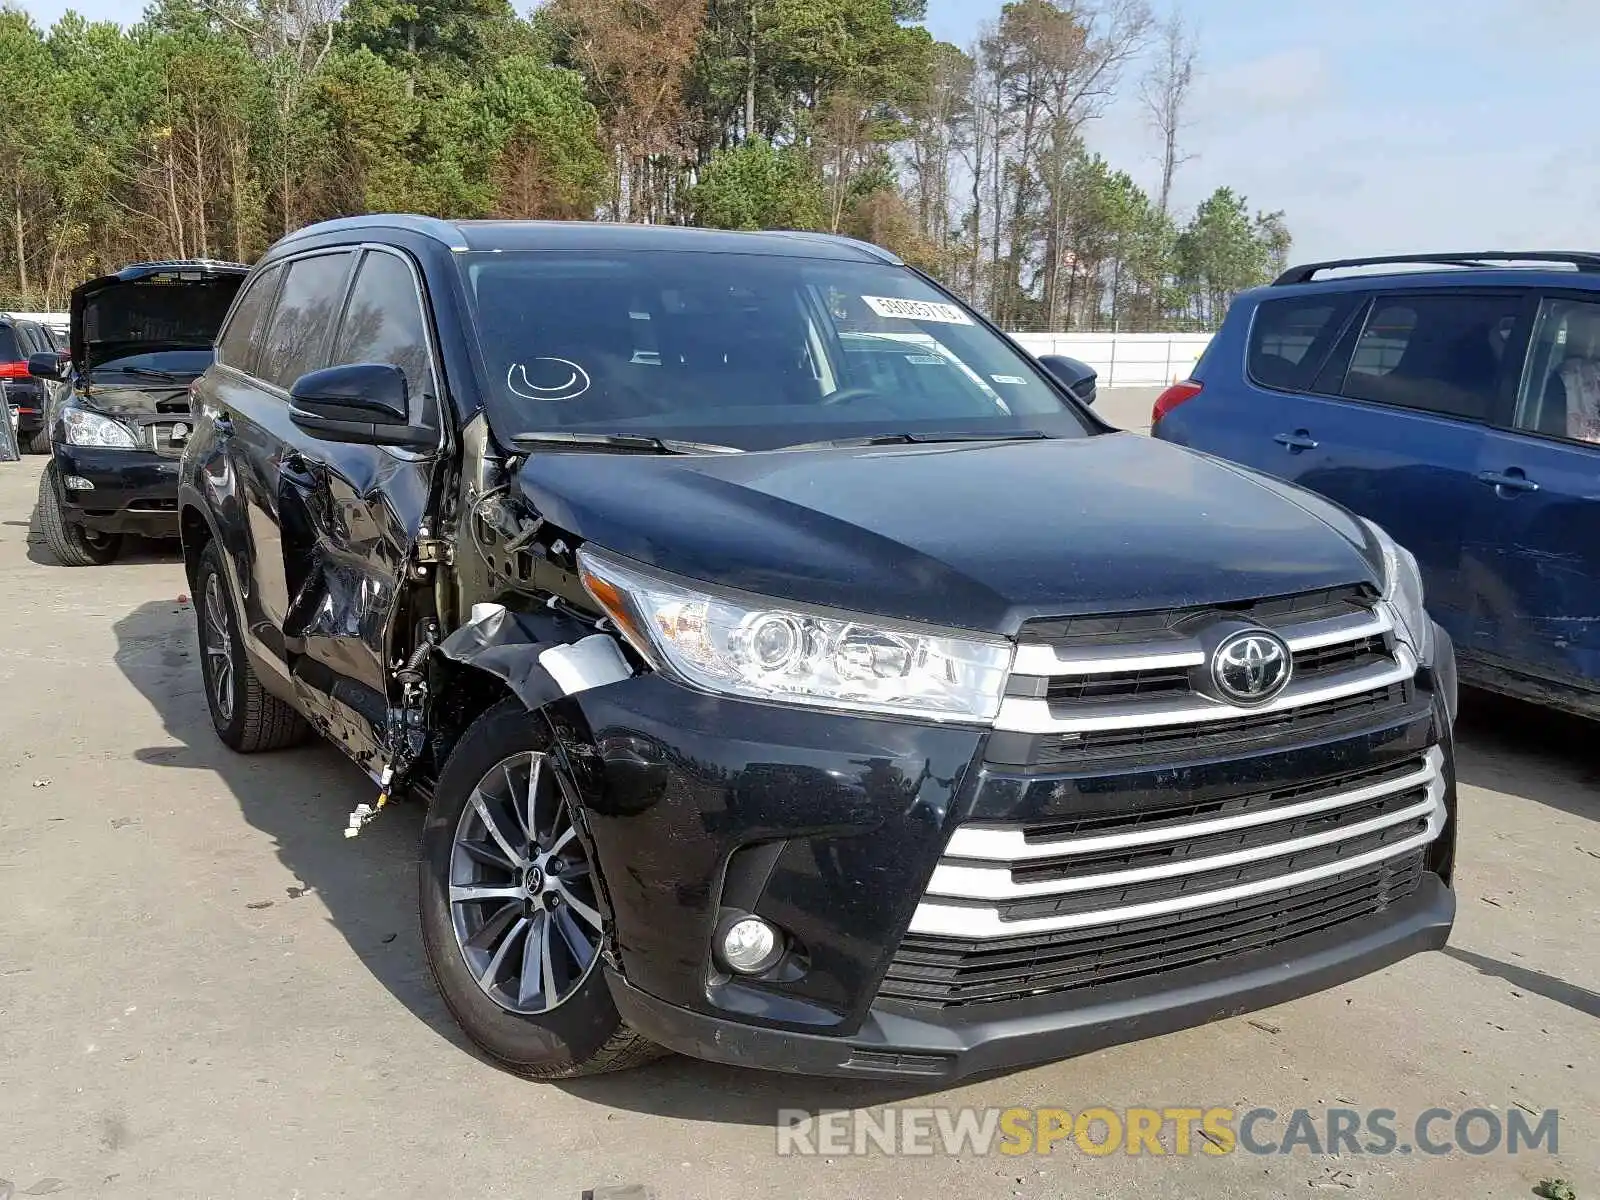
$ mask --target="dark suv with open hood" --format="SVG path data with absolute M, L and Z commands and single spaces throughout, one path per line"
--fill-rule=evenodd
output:
M 197 391 L 198 423 L 185 451 L 179 504 L 210 708 L 219 736 L 241 752 L 289 745 L 315 729 L 366 769 L 378 790 L 347 822 L 353 837 L 401 791 L 428 802 L 418 870 L 423 943 L 444 998 L 473 1039 L 500 1062 L 534 1077 L 572 1076 L 639 1062 L 663 1046 L 727 1062 L 801 1072 L 935 1081 L 1034 1062 L 1235 1013 L 1330 985 L 1445 942 L 1454 914 L 1453 651 L 1425 613 L 1415 563 L 1378 528 L 1311 494 L 1211 458 L 1105 427 L 1064 386 L 954 297 L 878 248 L 826 235 L 368 217 L 309 227 L 270 249 L 243 289 Z
M 215 336 L 248 270 L 244 265 L 203 261 L 138 263 L 79 285 L 71 296 L 69 385 L 47 408 L 46 426 L 52 458 L 41 479 L 39 502 L 40 523 L 51 551 L 68 566 L 104 564 L 118 556 L 124 534 L 177 537 L 177 466 L 192 427 L 188 388 L 212 362 Z M 29 374 L 48 380 L 59 380 L 63 371 L 54 355 L 31 356 Z

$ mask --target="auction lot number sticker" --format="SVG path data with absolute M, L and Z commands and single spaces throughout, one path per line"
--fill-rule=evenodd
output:
M 942 303 L 918 300 L 872 296 L 862 296 L 862 300 L 880 317 L 952 324 L 972 325 L 970 317 L 958 306 Z

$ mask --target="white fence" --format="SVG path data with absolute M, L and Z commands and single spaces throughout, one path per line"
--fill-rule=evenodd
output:
M 1212 337 L 1208 334 L 1066 333 L 1019 333 L 1012 335 L 1031 355 L 1060 354 L 1081 360 L 1098 371 L 1100 387 L 1163 386 L 1187 377 Z M 6 315 L 34 320 L 53 327 L 64 336 L 67 331 L 67 313 L 16 313 Z
M 1058 333 L 1018 333 L 1011 336 L 1032 355 L 1058 354 L 1081 360 L 1099 372 L 1099 387 L 1162 386 L 1187 378 L 1211 339 L 1212 334 Z

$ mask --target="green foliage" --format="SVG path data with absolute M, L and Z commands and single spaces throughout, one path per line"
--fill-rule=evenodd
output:
M 814 168 L 800 148 L 778 149 L 759 136 L 731 150 L 716 153 L 689 197 L 696 223 L 710 227 L 749 230 L 766 228 L 815 229 L 823 227 L 824 206 L 821 185 Z
M 931 39 L 922 0 L 547 0 L 525 19 L 512 0 L 156 0 L 129 29 L 68 13 L 46 32 L 0 1 L 0 307 L 60 308 L 78 280 L 137 258 L 205 254 L 251 260 L 284 232 L 327 217 L 382 209 L 455 216 L 595 218 L 830 230 L 876 241 L 942 278 L 1008 326 L 1162 328 L 1212 324 L 1235 293 L 1283 268 L 1292 242 L 1284 213 L 1253 213 L 1242 198 L 1222 187 L 1187 217 L 1171 218 L 1121 169 L 1084 151 L 1083 127 L 1103 109 L 1146 37 L 1140 3 L 997 0 L 990 34 L 970 52 Z

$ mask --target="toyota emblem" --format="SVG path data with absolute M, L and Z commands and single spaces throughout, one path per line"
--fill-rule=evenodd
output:
M 1211 671 L 1213 682 L 1222 697 L 1238 705 L 1260 705 L 1276 697 L 1288 686 L 1292 673 L 1292 655 L 1286 643 L 1274 634 L 1259 630 L 1246 630 L 1230 636 L 1218 645 L 1212 656 Z

